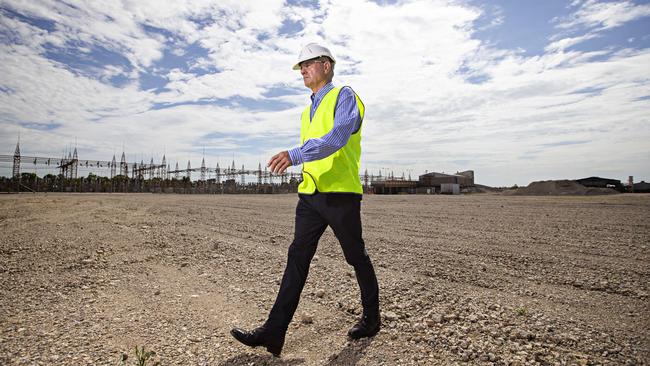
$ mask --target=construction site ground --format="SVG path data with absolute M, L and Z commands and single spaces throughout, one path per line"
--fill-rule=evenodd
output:
M 261 324 L 273 303 L 293 234 L 296 195 L 0 194 L 0 365 L 118 365 L 123 354 L 129 355 L 124 365 L 135 365 L 135 345 L 157 353 L 148 364 L 173 365 L 561 365 L 650 365 L 650 220 L 650 195 L 630 194 L 599 196 L 528 197 L 485 194 L 454 196 L 426 195 L 364 196 L 362 208 L 365 241 L 379 278 L 383 328 L 374 339 L 349 341 L 345 334 L 358 318 L 361 310 L 355 277 L 331 231 L 327 230 L 316 253 L 296 316 L 289 329 L 281 358 L 274 358 L 261 348 L 251 349 L 236 342 L 228 333 L 233 326 L 251 328 Z

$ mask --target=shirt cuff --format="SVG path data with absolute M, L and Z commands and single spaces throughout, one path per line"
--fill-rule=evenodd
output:
M 293 167 L 299 165 L 303 163 L 303 156 L 299 146 L 297 147 L 289 150 L 288 151 Z

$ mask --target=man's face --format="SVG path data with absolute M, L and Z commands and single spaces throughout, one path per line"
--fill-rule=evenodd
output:
M 329 61 L 320 58 L 318 59 L 313 59 L 305 61 L 300 64 L 301 70 L 300 68 L 301 73 L 305 86 L 313 90 L 318 89 L 326 84 L 328 79 L 327 77 L 330 66 Z

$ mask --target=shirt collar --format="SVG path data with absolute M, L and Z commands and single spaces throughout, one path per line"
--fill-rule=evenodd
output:
M 313 103 L 322 99 L 328 92 L 334 88 L 333 82 L 329 82 L 323 87 L 315 94 L 312 94 L 311 97 L 312 103 Z

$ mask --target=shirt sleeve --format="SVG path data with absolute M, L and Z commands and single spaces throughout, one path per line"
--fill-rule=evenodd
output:
M 309 139 L 301 146 L 288 150 L 292 165 L 298 165 L 303 163 L 322 159 L 332 154 L 337 151 L 346 144 L 352 134 L 359 130 L 361 119 L 357 104 L 355 95 L 351 88 L 343 87 L 340 92 L 335 109 L 334 120 L 334 125 L 331 131 L 320 138 Z

